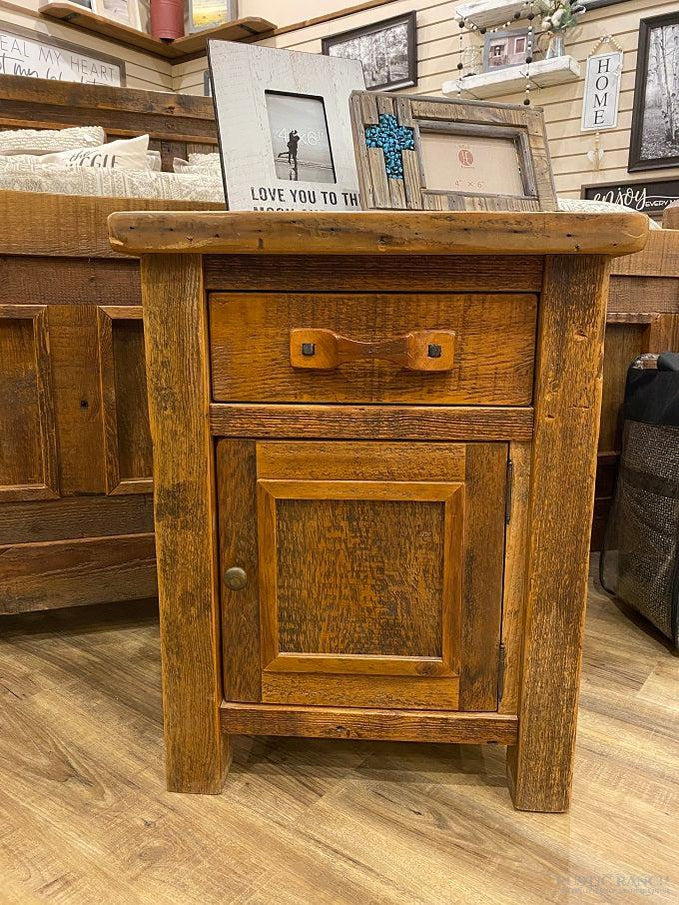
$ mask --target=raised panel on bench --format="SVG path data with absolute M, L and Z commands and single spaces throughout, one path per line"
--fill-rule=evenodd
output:
M 218 443 L 217 464 L 220 522 L 220 550 L 226 699 L 235 701 L 476 710 L 497 709 L 497 673 L 501 602 L 507 444 L 458 444 L 225 440 Z M 231 586 L 229 568 L 245 570 L 245 585 Z
M 57 449 L 48 339 L 44 305 L 0 305 L 0 500 L 7 502 L 52 499 L 58 497 Z
M 142 310 L 141 306 L 100 306 L 98 310 L 98 325 L 103 413 L 106 492 L 112 494 L 147 493 L 152 492 L 152 449 L 148 417 Z

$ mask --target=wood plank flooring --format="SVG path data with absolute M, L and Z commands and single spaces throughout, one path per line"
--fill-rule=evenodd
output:
M 676 855 L 679 824 L 679 658 L 594 590 L 590 594 L 573 803 L 569 815 L 532 815 L 513 812 L 504 778 L 504 748 L 240 738 L 224 794 L 219 797 L 180 796 L 163 791 L 157 620 L 153 601 L 0 618 L 0 905 L 47 903 L 90 905 L 217 903 L 224 905 L 345 905 L 493 905 L 591 902 L 602 903 L 679 902 L 679 874 Z

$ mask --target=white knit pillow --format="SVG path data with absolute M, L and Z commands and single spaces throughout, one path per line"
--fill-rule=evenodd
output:
M 70 150 L 74 150 L 85 147 L 95 147 L 105 143 L 106 137 L 104 129 L 98 126 L 66 128 L 61 130 L 35 130 L 29 129 L 0 131 L 0 155 L 35 155 Z
M 19 155 L 0 157 L 0 171 L 9 172 L 21 172 L 30 171 L 38 167 L 71 168 L 138 170 L 142 171 L 151 169 L 148 154 L 149 135 L 144 135 L 133 139 L 116 141 L 90 148 L 81 148 L 55 153 L 39 155 Z

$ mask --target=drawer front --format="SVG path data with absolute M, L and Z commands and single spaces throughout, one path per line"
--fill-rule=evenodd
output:
M 300 403 L 305 402 L 386 403 L 484 405 L 530 405 L 532 397 L 537 296 L 532 294 L 311 294 L 213 293 L 210 297 L 210 327 L 213 395 L 216 401 Z
M 497 708 L 497 678 L 504 550 L 507 444 L 413 444 L 363 442 L 222 440 L 217 449 L 224 690 L 226 700 L 289 704 L 493 711 Z

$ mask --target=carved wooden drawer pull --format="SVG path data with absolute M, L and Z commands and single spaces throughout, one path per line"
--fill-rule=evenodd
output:
M 391 362 L 409 370 L 421 372 L 443 372 L 453 370 L 456 332 L 448 330 L 429 330 L 413 331 L 401 336 L 374 342 L 359 341 L 338 334 L 328 329 L 297 328 L 290 331 L 290 362 L 292 367 L 319 370 L 332 370 L 343 364 L 366 359 L 377 359 Z

